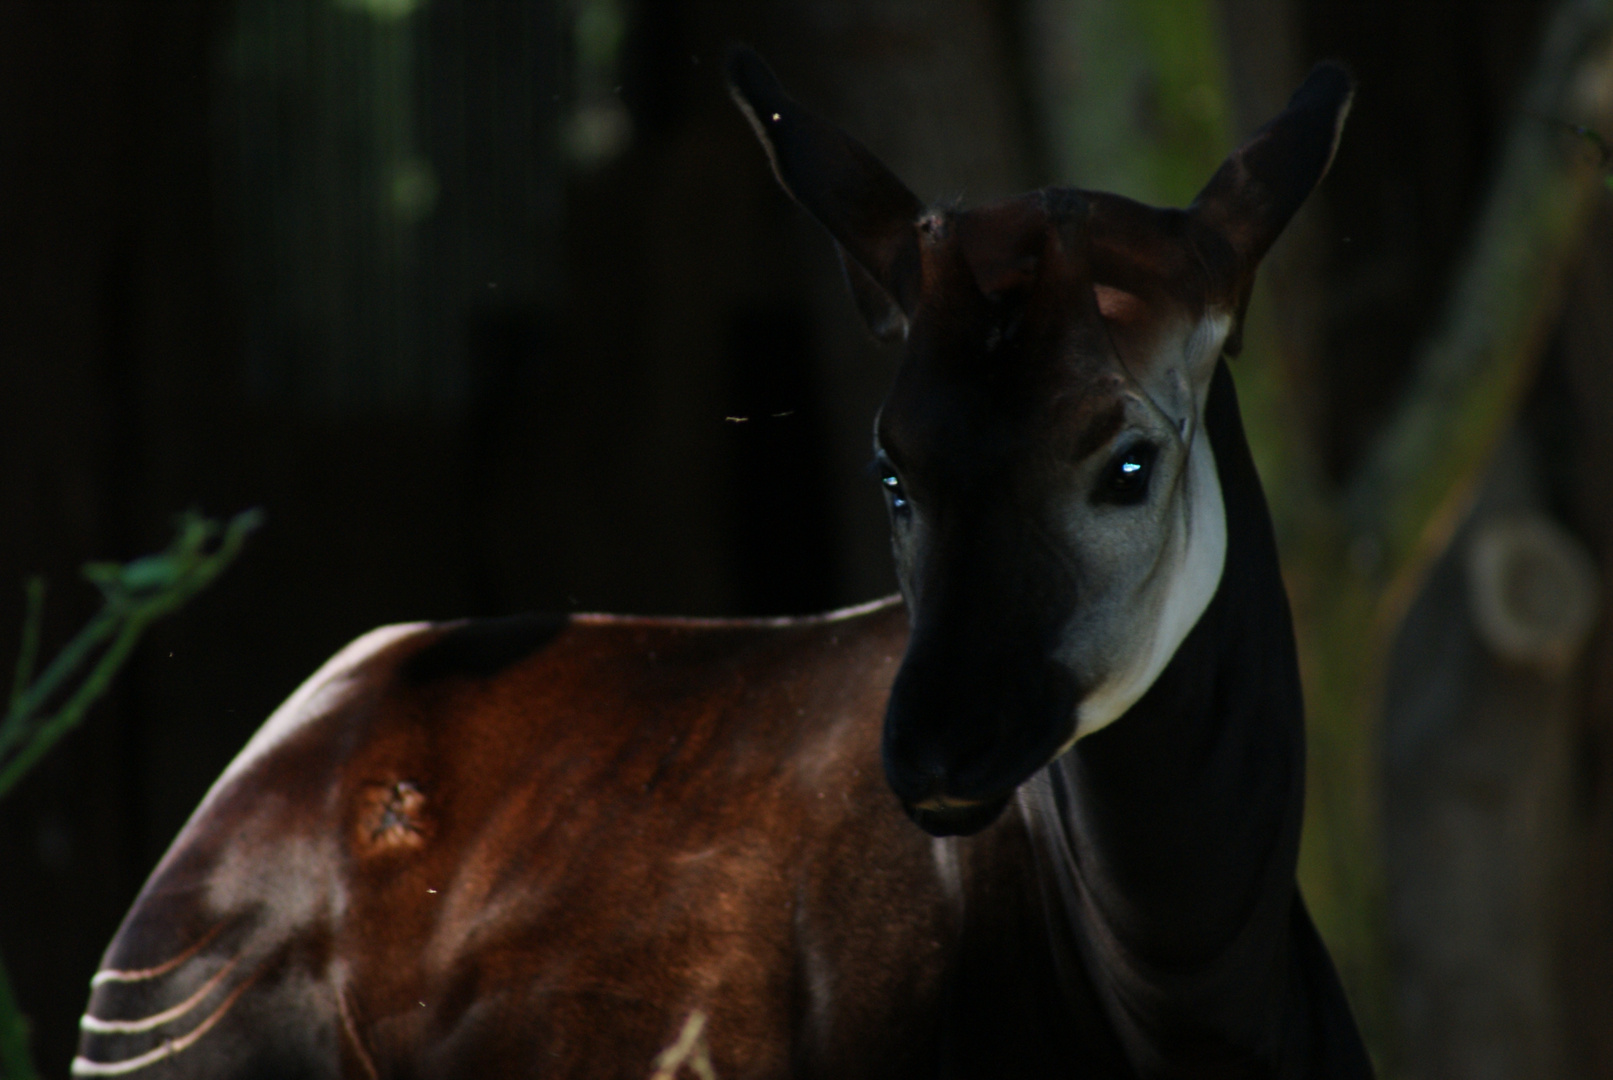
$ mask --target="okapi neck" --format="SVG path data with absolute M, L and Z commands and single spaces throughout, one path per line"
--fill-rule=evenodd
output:
M 1259 1043 L 1280 1000 L 1279 957 L 1289 931 L 1303 798 L 1303 716 L 1296 652 L 1269 514 L 1244 436 L 1230 373 L 1221 361 L 1206 405 L 1206 424 L 1220 474 L 1229 532 L 1224 573 L 1213 601 L 1149 691 L 1119 720 L 1079 742 L 1031 783 L 1020 801 L 1037 844 L 1050 905 L 1073 934 L 1087 969 L 1109 973 L 1103 995 L 1124 1042 L 1136 1044 L 1126 1033 L 1182 1028 L 1245 1033 L 1249 1043 Z M 1172 1015 L 1152 1015 L 1127 989 L 1155 999 L 1161 980 L 1186 992 L 1167 996 Z

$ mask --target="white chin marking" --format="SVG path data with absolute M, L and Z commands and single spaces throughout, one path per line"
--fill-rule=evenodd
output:
M 1185 542 L 1181 547 L 1178 564 L 1170 571 L 1170 583 L 1150 642 L 1131 665 L 1118 671 L 1087 696 L 1078 707 L 1075 733 L 1061 753 L 1077 740 L 1104 727 L 1120 717 L 1148 690 L 1206 609 L 1218 588 L 1223 571 L 1227 540 L 1225 512 L 1213 451 L 1200 421 L 1190 448 Z

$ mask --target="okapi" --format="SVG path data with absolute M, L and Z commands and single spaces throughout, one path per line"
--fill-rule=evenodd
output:
M 1280 114 L 1228 158 L 1188 209 L 1157 209 L 1111 194 L 1055 187 L 972 209 L 928 209 L 859 143 L 790 100 L 758 57 L 741 49 L 729 58 L 729 84 L 785 187 L 836 239 L 857 303 L 876 333 L 905 339 L 905 352 L 876 424 L 876 460 L 889 511 L 901 596 L 819 617 L 757 620 L 537 616 L 379 629 L 346 647 L 278 709 L 208 793 L 137 899 L 96 973 L 74 1074 L 233 1077 L 642 1077 L 692 1013 L 703 1012 L 719 1077 L 1363 1077 L 1372 1073 L 1337 977 L 1295 886 L 1304 768 L 1301 695 L 1290 618 L 1267 511 L 1223 357 L 1234 354 L 1257 263 L 1329 166 L 1353 89 L 1344 70 L 1319 66 Z

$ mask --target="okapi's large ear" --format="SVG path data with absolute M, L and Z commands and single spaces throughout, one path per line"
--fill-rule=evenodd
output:
M 1338 63 L 1319 64 L 1292 97 L 1284 111 L 1260 129 L 1227 158 L 1191 205 L 1190 213 L 1228 240 L 1237 258 L 1240 275 L 1248 282 L 1254 269 L 1291 218 L 1324 176 L 1332 161 L 1354 91 L 1354 78 Z
M 826 226 L 840 246 L 842 261 L 857 304 L 871 330 L 882 339 L 901 335 L 918 301 L 921 271 L 917 225 L 924 205 L 867 149 L 838 128 L 808 112 L 787 96 L 771 70 L 752 50 L 734 46 L 728 56 L 727 73 L 731 95 L 747 117 L 769 155 L 776 176 L 786 191 Z

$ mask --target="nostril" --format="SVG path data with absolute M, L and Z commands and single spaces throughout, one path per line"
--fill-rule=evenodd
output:
M 1074 732 L 1077 683 L 1060 665 L 1028 659 L 988 667 L 938 661 L 934 652 L 909 655 L 893 684 L 886 715 L 882 749 L 888 785 L 907 807 L 937 807 L 997 800 L 1053 758 Z M 944 659 L 956 654 L 950 651 L 939 655 Z
M 961 692 L 954 679 L 937 679 L 934 665 L 908 663 L 899 674 L 888 705 L 884 730 L 883 753 L 888 782 L 895 794 L 905 802 L 912 803 L 960 795 L 959 786 L 971 787 L 964 773 L 972 773 L 976 764 L 991 759 L 992 725 L 979 721 L 986 712 L 970 693 Z

